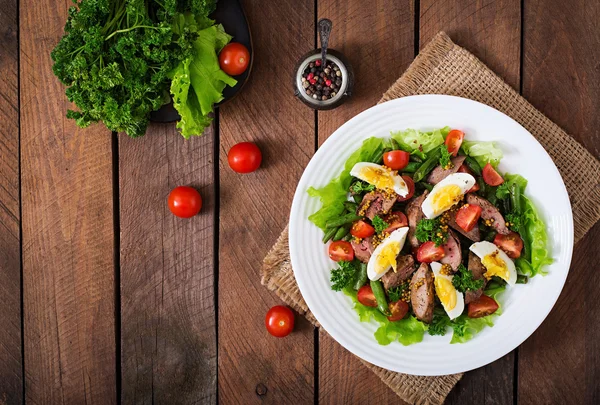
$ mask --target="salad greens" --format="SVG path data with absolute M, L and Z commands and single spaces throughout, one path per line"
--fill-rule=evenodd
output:
M 465 154 L 475 159 L 482 169 L 488 162 L 489 163 L 496 168 L 503 156 L 502 150 L 498 147 L 496 142 L 490 141 L 470 141 L 464 140 L 461 147 Z
M 150 113 L 170 102 L 169 87 L 177 99 L 175 105 L 182 117 L 180 127 L 184 136 L 200 135 L 211 120 L 207 115 L 212 109 L 212 104 L 220 100 L 224 85 L 234 85 L 235 81 L 220 70 L 216 53 L 231 39 L 208 16 L 215 8 L 216 0 L 82 0 L 69 9 L 64 35 L 51 54 L 54 63 L 53 72 L 66 87 L 67 98 L 77 106 L 78 110 L 68 110 L 67 117 L 76 120 L 77 126 L 84 127 L 101 120 L 111 131 L 125 132 L 132 137 L 143 136 L 148 125 Z
M 382 233 L 385 229 L 389 227 L 389 224 L 382 219 L 381 217 L 377 216 L 375 216 L 372 221 L 376 233 L 378 234 Z
M 484 283 L 484 279 L 474 279 L 473 273 L 469 270 L 461 263 L 458 267 L 457 271 L 452 279 L 452 283 L 455 288 L 459 291 L 464 293 L 468 290 L 474 291 L 479 289 L 483 287 Z
M 407 129 L 403 131 L 391 132 L 391 138 L 398 143 L 401 149 L 408 152 L 419 151 L 427 153 L 444 143 L 445 138 L 450 131 L 450 127 L 446 127 L 434 130 L 429 132 L 425 132 L 413 129 Z

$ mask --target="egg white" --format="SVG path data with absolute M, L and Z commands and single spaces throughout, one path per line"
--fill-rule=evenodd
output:
M 405 197 L 408 193 L 408 187 L 406 183 L 398 173 L 393 174 L 389 171 L 390 169 L 384 167 L 378 164 L 366 162 L 359 162 L 354 165 L 350 172 L 350 175 L 355 177 L 370 184 L 372 184 L 371 182 L 361 175 L 361 171 L 365 168 L 370 168 L 380 170 L 389 173 L 393 181 L 393 191 L 402 197 Z
M 509 271 L 509 277 L 506 281 L 508 285 L 513 286 L 516 284 L 517 276 L 516 268 L 513 261 L 509 258 L 505 252 L 500 249 L 494 244 L 490 242 L 486 241 L 483 241 L 472 244 L 469 249 L 482 260 L 486 256 L 491 254 L 497 252 L 500 259 L 505 262 L 506 266 Z
M 466 194 L 475 184 L 476 182 L 475 178 L 471 175 L 467 173 L 455 173 L 451 174 L 434 186 L 432 190 L 423 202 L 421 207 L 424 215 L 429 219 L 432 219 L 437 217 L 447 210 L 436 212 L 433 203 L 435 196 L 445 187 L 451 185 L 455 185 L 459 187 L 462 195 Z
M 464 297 L 463 293 L 456 290 L 452 284 L 452 288 L 456 295 L 456 303 L 455 307 L 449 310 L 441 300 L 440 301 L 450 319 L 454 319 L 461 315 L 464 310 Z M 438 262 L 431 262 L 430 266 L 434 274 L 435 278 L 442 278 L 447 280 L 451 283 L 454 276 L 441 274 L 440 271 L 442 267 L 442 264 Z M 436 294 L 439 298 L 439 295 L 436 288 Z
M 392 266 L 388 266 L 385 268 L 381 268 L 377 263 L 377 258 L 384 248 L 392 242 L 398 242 L 400 245 L 400 251 L 403 248 L 409 228 L 407 227 L 402 227 L 394 231 L 377 246 L 373 252 L 371 256 L 367 265 L 367 274 L 370 280 L 379 280 Z

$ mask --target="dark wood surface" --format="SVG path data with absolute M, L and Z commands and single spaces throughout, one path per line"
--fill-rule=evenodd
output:
M 491 1 L 413 0 L 367 2 L 323 0 L 243 1 L 253 34 L 255 59 L 251 78 L 240 95 L 217 112 L 215 122 L 203 137 L 184 141 L 172 125 L 153 125 L 144 138 L 134 140 L 112 134 L 100 125 L 81 130 L 63 116 L 69 105 L 62 86 L 52 74 L 49 53 L 61 36 L 70 1 L 0 0 L 0 297 L 0 404 L 39 403 L 91 404 L 262 403 L 400 403 L 394 393 L 329 336 L 298 316 L 295 333 L 284 339 L 270 337 L 263 326 L 266 310 L 281 301 L 259 284 L 261 260 L 285 226 L 295 186 L 316 148 L 347 119 L 376 103 L 384 91 L 404 71 L 418 51 L 440 30 L 475 54 L 538 108 L 583 143 L 596 157 L 600 156 L 600 50 L 599 3 L 578 0 L 566 7 L 558 0 Z M 599 224 L 575 248 L 569 279 L 554 309 L 538 330 L 514 352 L 489 365 L 466 374 L 447 399 L 448 404 L 484 403 L 489 404 L 596 404 L 600 402 L 600 303 L 597 279 Z M 356 71 L 356 88 L 349 102 L 336 110 L 316 113 L 294 99 L 289 77 L 298 58 L 315 46 L 315 21 L 328 16 L 335 23 L 330 45 L 346 54 Z M 205 201 L 201 215 L 189 220 L 176 219 L 167 211 L 166 198 L 172 187 L 187 184 L 197 187 Z M 238 175 L 229 170 L 226 153 L 235 142 L 255 140 L 263 152 L 263 166 L 254 174 Z

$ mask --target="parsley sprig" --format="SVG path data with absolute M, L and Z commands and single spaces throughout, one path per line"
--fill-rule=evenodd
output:
M 354 261 L 350 262 L 346 261 L 339 261 L 338 264 L 339 268 L 331 270 L 331 275 L 330 280 L 332 284 L 331 286 L 332 290 L 337 291 L 341 291 L 352 283 L 356 275 L 358 268 L 357 263 Z
M 350 191 L 355 194 L 360 194 L 365 192 L 369 192 L 374 191 L 375 187 L 374 185 L 359 181 L 355 181 L 352 185 L 351 184 Z
M 409 284 L 407 283 L 402 283 L 401 285 L 387 289 L 388 300 L 391 302 L 399 301 L 402 297 L 402 293 L 403 294 L 406 289 L 407 291 Z
M 378 234 L 382 233 L 387 227 L 391 226 L 380 217 L 379 216 L 375 216 L 372 221 L 372 223 L 374 227 L 377 234 Z
M 429 335 L 436 336 L 434 335 L 445 336 L 447 327 L 451 324 L 450 318 L 442 311 L 435 311 L 433 319 L 428 328 Z
M 444 169 L 449 169 L 453 167 L 452 160 L 451 162 L 452 155 L 448 150 L 445 144 L 441 145 L 440 146 L 440 150 L 441 154 L 440 155 L 439 162 L 440 166 Z
M 434 219 L 422 219 L 417 225 L 415 233 L 416 238 L 421 242 L 433 241 L 437 247 L 447 242 L 448 238 L 448 233 L 447 229 L 444 229 L 439 217 Z
M 452 283 L 455 288 L 459 291 L 464 293 L 468 290 L 474 291 L 479 289 L 483 287 L 484 281 L 485 280 L 481 279 L 475 280 L 472 271 L 468 270 L 463 264 L 460 264 L 457 271 L 454 275 L 452 279 Z
M 506 199 L 510 197 L 510 193 L 509 184 L 505 182 L 506 183 L 504 183 L 497 187 L 495 194 L 497 198 L 502 200 Z

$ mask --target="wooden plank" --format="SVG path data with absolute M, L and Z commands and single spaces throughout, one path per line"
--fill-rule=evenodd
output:
M 524 4 L 524 46 L 523 93 L 535 106 L 589 149 L 596 157 L 600 157 L 600 116 L 600 78 L 598 61 L 600 61 L 600 30 L 598 24 L 599 2 L 573 1 L 567 7 L 560 1 L 530 0 Z M 600 258 L 597 242 L 600 238 L 600 227 L 598 223 L 574 249 L 572 264 L 565 287 L 553 310 L 541 326 L 521 347 L 519 353 L 519 402 L 523 404 L 556 403 L 600 404 L 600 351 L 598 345 L 600 330 L 597 320 L 600 315 L 600 291 L 597 286 L 597 264 Z
M 470 51 L 514 88 L 518 90 L 520 81 L 520 43 L 521 27 L 520 0 L 491 0 L 475 1 L 447 0 L 443 1 L 429 0 L 422 0 L 420 7 L 420 48 L 425 45 L 440 31 L 445 31 L 456 43 Z
M 255 55 L 252 76 L 239 96 L 220 109 L 220 193 L 218 326 L 219 400 L 224 403 L 312 403 L 314 396 L 314 328 L 302 317 L 298 316 L 294 333 L 284 339 L 278 339 L 269 335 L 264 326 L 264 317 L 269 308 L 282 302 L 261 285 L 259 271 L 264 257 L 286 225 L 294 191 L 303 170 L 315 150 L 314 113 L 295 98 L 289 86 L 293 69 L 300 56 L 314 47 L 314 2 L 287 0 L 274 3 L 267 0 L 243 2 L 252 31 Z M 257 172 L 244 175 L 236 174 L 228 167 L 227 154 L 231 146 L 240 141 L 256 141 L 263 153 L 263 164 Z
M 122 401 L 126 404 L 216 403 L 216 334 L 214 301 L 213 256 L 214 191 L 213 174 L 213 131 L 208 129 L 203 137 L 186 140 L 178 133 L 174 124 L 151 125 L 145 137 L 132 139 L 123 134 L 119 135 L 119 178 L 120 200 L 121 256 Z M 203 206 L 200 215 L 189 219 L 176 218 L 168 209 L 167 197 L 171 189 L 181 185 L 190 185 L 198 189 L 203 199 Z
M 0 59 L 0 131 L 0 295 L 2 299 L 2 311 L 0 311 L 0 381 L 0 403 L 12 404 L 22 402 L 23 385 L 22 378 L 21 314 L 20 253 L 20 229 L 19 164 L 19 123 L 18 100 L 18 71 L 17 2 L 13 0 L 0 0 Z
M 64 117 L 69 104 L 64 93 L 64 88 L 52 74 L 50 52 L 62 35 L 70 0 L 58 3 L 48 0 L 20 2 L 20 74 L 22 197 L 25 381 L 26 401 L 31 403 L 116 404 L 116 376 L 114 308 L 114 239 L 111 134 L 104 127 L 96 126 L 81 130 Z
M 433 36 L 443 29 L 454 41 L 474 54 L 515 89 L 519 89 L 520 75 L 520 0 L 504 0 L 498 1 L 488 0 L 475 2 L 422 0 L 420 7 L 420 47 L 426 45 Z M 490 404 L 508 404 L 513 402 L 514 390 L 514 374 L 515 354 L 514 351 L 496 362 L 467 373 L 448 397 L 447 404 L 459 404 L 475 402 Z
M 360 1 L 351 1 L 341 2 L 330 0 L 321 0 L 318 4 L 318 16 L 330 18 L 334 23 L 330 45 L 347 56 L 355 72 L 355 86 L 352 98 L 345 104 L 331 111 L 319 111 L 318 116 L 318 134 L 319 144 L 323 143 L 338 127 L 358 113 L 376 104 L 383 94 L 396 80 L 408 66 L 414 57 L 414 0 L 395 1 L 387 0 L 374 3 Z M 323 331 L 320 335 L 319 350 L 319 398 L 321 403 L 399 403 L 398 396 L 353 355 L 343 348 Z

